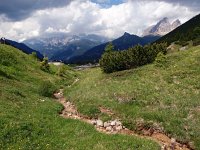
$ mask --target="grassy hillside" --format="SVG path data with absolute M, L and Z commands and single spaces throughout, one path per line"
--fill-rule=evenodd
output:
M 103 74 L 99 68 L 95 69 L 82 70 L 80 80 L 75 85 L 69 88 L 66 88 L 66 95 L 68 95 L 68 99 L 72 101 L 77 105 L 80 112 L 91 117 L 99 117 L 104 120 L 109 117 L 99 112 L 99 107 L 104 107 L 109 108 L 120 118 L 121 118 L 126 126 L 139 132 L 141 132 L 139 128 L 149 128 L 155 126 L 159 126 L 166 134 L 175 138 L 183 142 L 191 142 L 190 145 L 195 145 L 196 149 L 200 149 L 200 72 L 200 46 L 184 51 L 168 54 L 166 59 L 162 59 L 157 63 L 144 66 L 136 69 L 108 74 Z
M 12 47 L 0 44 L 0 130 L 0 149 L 4 150 L 9 149 L 39 149 L 62 150 L 81 150 L 85 149 L 90 150 L 108 150 L 119 149 L 123 150 L 127 149 L 150 150 L 159 149 L 159 146 L 155 142 L 130 136 L 116 135 L 107 135 L 97 132 L 94 127 L 85 123 L 75 120 L 61 118 L 58 113 L 59 113 L 63 107 L 51 98 L 40 96 L 47 82 L 43 82 L 48 81 L 53 84 L 52 91 L 60 86 L 66 86 L 71 83 L 76 74 L 71 70 L 66 70 L 64 77 L 60 78 L 54 74 L 58 68 L 51 66 L 52 70 L 49 74 L 40 70 L 39 62 L 38 62 L 29 56 Z

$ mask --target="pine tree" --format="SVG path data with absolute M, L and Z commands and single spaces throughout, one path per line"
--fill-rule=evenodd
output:
M 111 41 L 110 43 L 106 45 L 105 50 L 105 52 L 110 52 L 114 51 L 114 47 Z

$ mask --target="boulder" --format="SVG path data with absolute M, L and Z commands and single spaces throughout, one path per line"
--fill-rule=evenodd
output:
M 113 130 L 111 126 L 107 126 L 109 127 L 106 127 L 106 131 L 112 131 Z
M 123 129 L 121 125 L 116 127 L 116 131 L 119 131 Z
M 97 123 L 97 121 L 95 120 L 91 120 L 91 124 L 94 125 L 98 124 Z
M 188 49 L 188 46 L 186 46 L 179 48 L 180 51 L 184 51 L 184 50 Z
M 119 121 L 116 121 L 116 126 L 121 126 L 123 124 Z
M 104 126 L 105 128 L 111 125 L 110 124 L 109 122 L 108 122 L 104 122 Z
M 69 111 L 68 116 L 71 117 L 72 115 L 71 111 L 70 113 Z
M 115 126 L 116 125 L 116 121 L 111 121 L 111 126 Z
M 103 127 L 104 125 L 102 120 L 97 120 L 96 123 L 97 127 Z
M 171 143 L 176 143 L 176 139 L 172 138 L 171 139 Z
M 70 106 L 71 104 L 68 100 L 66 103 L 67 106 Z

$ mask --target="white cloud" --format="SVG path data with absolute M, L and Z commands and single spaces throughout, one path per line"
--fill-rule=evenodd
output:
M 94 33 L 104 35 L 113 38 L 117 37 L 123 34 L 125 31 L 134 34 L 141 34 L 142 30 L 148 26 L 153 24 L 164 17 L 169 17 L 172 21 L 178 18 L 183 22 L 187 21 L 189 19 L 199 13 L 193 11 L 186 7 L 178 4 L 174 4 L 160 1 L 134 1 L 130 0 L 124 3 L 118 5 L 114 5 L 108 8 L 104 8 L 98 4 L 92 2 L 88 0 L 78 0 L 72 2 L 68 5 L 61 8 L 54 8 L 41 10 L 37 11 L 31 16 L 27 19 L 22 21 L 15 22 L 11 22 L 7 21 L 1 17 L 0 22 L 0 35 L 12 39 L 20 41 L 21 40 L 48 33 L 57 32 L 64 32 L 72 34 L 85 33 Z
M 40 29 L 40 25 L 38 24 L 37 20 L 33 19 L 34 18 L 30 18 L 23 21 L 17 22 L 12 22 L 6 21 L 8 22 L 2 21 L 0 21 L 0 34 L 3 38 L 4 37 L 12 39 L 19 41 L 36 36 L 40 35 L 39 34 Z

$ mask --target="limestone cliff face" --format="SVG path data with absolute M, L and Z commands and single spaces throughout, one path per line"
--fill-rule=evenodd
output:
M 181 25 L 181 23 L 178 19 L 172 23 L 170 23 L 168 18 L 166 17 L 164 18 L 157 23 L 157 24 L 150 27 L 144 30 L 143 35 L 143 36 L 152 35 L 156 36 L 157 35 L 162 36 L 170 32 L 176 28 Z
M 179 19 L 175 20 L 172 24 L 172 28 L 174 29 L 181 25 L 181 23 Z

